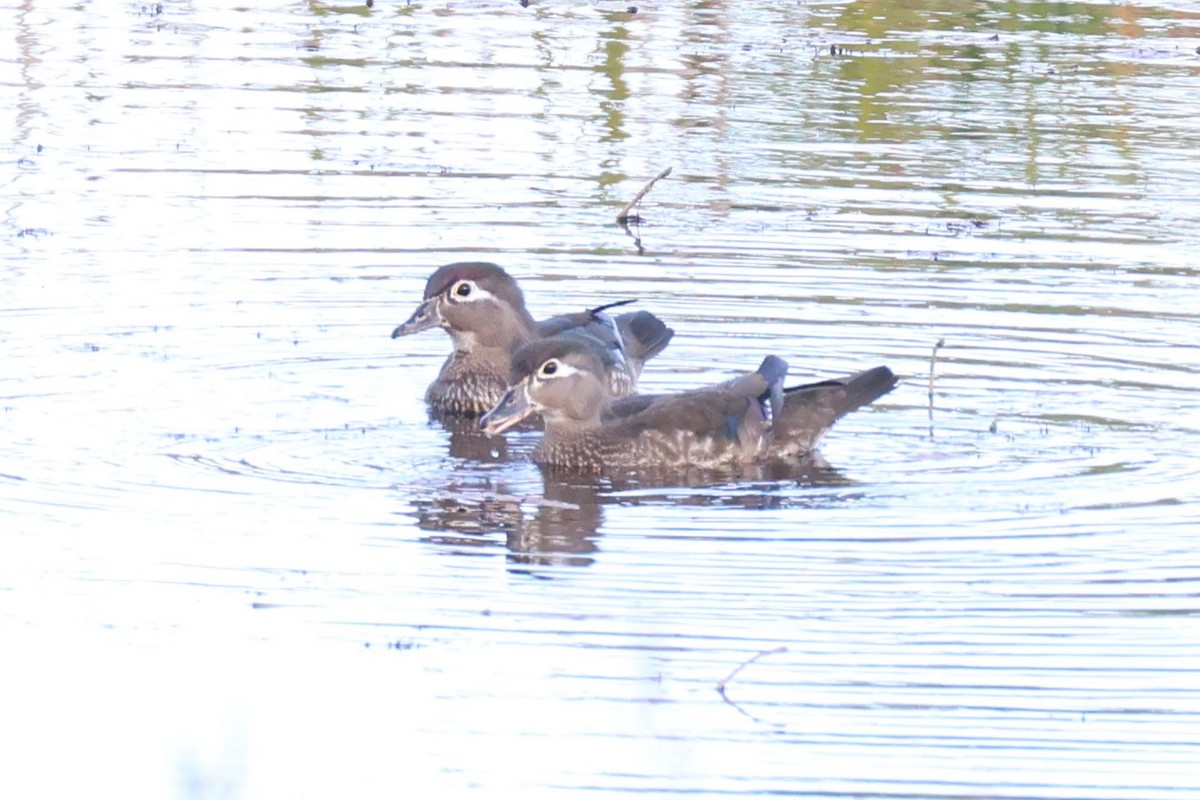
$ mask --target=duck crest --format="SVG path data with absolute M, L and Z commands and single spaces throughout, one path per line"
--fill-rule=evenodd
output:
M 511 360 L 510 383 L 515 384 L 525 377 L 533 374 L 546 362 L 557 359 L 563 359 L 573 355 L 578 355 L 584 358 L 590 369 L 601 371 L 614 367 L 617 363 L 611 350 L 603 346 L 603 343 L 586 333 L 575 330 L 570 330 L 558 335 L 537 340 L 518 349 L 513 354 Z
M 492 293 L 501 293 L 509 304 L 523 309 L 525 305 L 523 294 L 516 283 L 507 272 L 497 265 L 489 262 L 456 262 L 439 267 L 427 280 L 424 292 L 425 299 L 441 294 L 459 281 L 487 282 L 493 285 Z

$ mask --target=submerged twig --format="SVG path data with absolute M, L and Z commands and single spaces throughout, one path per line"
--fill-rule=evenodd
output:
M 787 646 L 780 646 L 771 650 L 763 650 L 753 655 L 744 661 L 735 668 L 722 680 L 716 686 L 717 691 L 723 696 L 725 696 L 725 689 L 729 682 L 742 670 L 763 656 L 782 653 L 787 651 Z
M 616 221 L 620 224 L 624 225 L 632 219 L 630 213 L 633 208 L 650 190 L 656 182 L 667 176 L 672 172 L 672 168 L 668 167 L 661 172 L 647 183 L 621 211 L 617 216 Z
M 633 240 L 639 256 L 645 255 L 645 252 L 640 235 L 631 230 L 628 219 L 619 223 L 622 228 Z M 631 219 L 636 223 L 641 219 L 635 216 Z

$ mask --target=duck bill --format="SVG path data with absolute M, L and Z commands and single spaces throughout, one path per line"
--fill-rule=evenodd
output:
M 438 297 L 434 296 L 423 301 L 408 320 L 395 328 L 391 335 L 393 339 L 441 326 L 443 321 L 439 308 Z
M 497 435 L 511 428 L 533 414 L 536 410 L 530 402 L 528 395 L 528 387 L 524 382 L 507 391 L 497 405 L 480 417 L 479 424 L 484 433 L 491 435 Z

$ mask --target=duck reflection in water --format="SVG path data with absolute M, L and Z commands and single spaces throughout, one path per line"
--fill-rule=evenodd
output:
M 500 436 L 487 435 L 481 432 L 477 420 L 461 417 L 447 417 L 431 410 L 430 415 L 430 423 L 444 429 L 449 435 L 449 455 L 455 459 L 483 464 L 506 463 L 510 460 L 507 438 Z
M 581 495 L 570 485 L 544 487 L 527 471 L 507 469 L 502 465 L 528 464 L 527 452 L 523 454 L 520 437 L 515 437 L 512 447 L 504 437 L 482 434 L 476 420 L 431 413 L 431 419 L 449 434 L 449 453 L 455 464 L 443 485 L 427 499 L 417 502 L 419 528 L 432 532 L 427 541 L 454 548 L 454 552 L 472 555 L 495 545 L 495 534 L 503 534 L 511 563 L 548 566 L 555 564 L 586 566 L 592 562 L 590 555 L 596 550 L 594 540 L 602 518 L 593 494 L 586 491 Z M 522 426 L 529 431 L 536 426 Z
M 535 473 L 529 464 L 529 453 L 541 432 L 530 430 L 516 436 L 509 442 L 482 434 L 474 423 L 448 426 L 451 453 L 457 464 L 441 488 L 417 504 L 418 526 L 431 533 L 424 539 L 458 555 L 480 555 L 497 545 L 497 535 L 503 535 L 507 559 L 513 571 L 532 572 L 540 567 L 592 565 L 598 555 L 605 506 L 674 505 L 766 509 L 828 505 L 849 500 L 845 492 L 797 492 L 805 488 L 851 488 L 856 485 L 815 454 L 799 459 L 780 459 L 719 469 L 645 469 L 621 474 L 593 475 L 541 465 Z

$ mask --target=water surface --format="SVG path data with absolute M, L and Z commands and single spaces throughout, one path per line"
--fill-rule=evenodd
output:
M 103 792 L 128 797 L 575 795 L 1182 799 L 1200 794 L 1200 469 L 1200 284 L 1194 256 L 1200 243 L 1200 8 L 1194 4 L 866 3 L 664 5 L 513 3 L 237 6 L 219 3 L 61 7 L 0 0 L 13 46 L 0 52 L 4 263 L 0 270 L 0 629 L 7 653 L 0 730 L 5 795 L 33 797 Z M 519 276 L 535 316 L 634 297 L 678 330 L 672 346 L 646 370 L 643 389 L 666 392 L 724 379 L 777 352 L 798 381 L 887 363 L 903 378 L 896 391 L 833 429 L 816 465 L 687 481 L 546 477 L 527 461 L 536 431 L 494 442 L 429 421 L 420 398 L 449 347 L 440 333 L 389 340 L 440 263 L 493 259 Z M 626 232 L 612 218 L 646 181 L 669 166 Z M 929 358 L 940 338 L 931 408 Z

